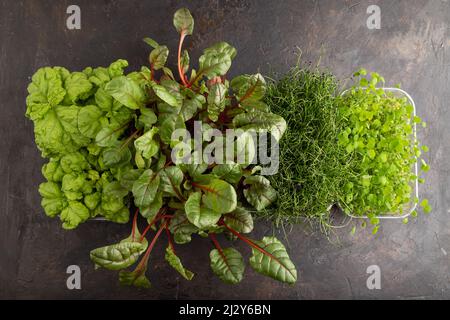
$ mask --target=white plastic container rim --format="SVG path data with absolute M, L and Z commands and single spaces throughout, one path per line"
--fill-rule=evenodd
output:
M 413 117 L 417 116 L 416 115 L 416 106 L 414 101 L 410 95 L 405 91 L 401 89 L 397 88 L 388 87 L 384 87 L 380 89 L 382 89 L 386 92 L 392 92 L 401 94 L 408 99 L 410 104 L 413 108 Z M 388 215 L 377 216 L 378 219 L 404 219 L 408 217 L 415 211 L 418 205 L 415 200 L 409 211 L 402 215 L 386 214 Z M 416 199 L 420 198 L 419 197 L 419 193 L 418 170 L 418 161 L 416 161 L 414 167 L 414 171 L 416 178 L 414 182 L 414 188 L 415 186 L 414 194 Z M 413 135 L 414 143 L 417 139 L 417 125 L 413 120 Z M 367 219 L 367 216 L 356 216 L 352 214 L 346 214 L 352 218 L 363 219 Z M 341 96 L 345 95 L 349 90 L 349 88 L 341 93 Z

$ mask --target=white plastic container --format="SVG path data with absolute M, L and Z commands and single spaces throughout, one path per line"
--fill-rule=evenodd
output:
M 413 186 L 411 202 L 405 205 L 404 212 L 406 212 L 402 214 L 398 213 L 388 213 L 384 215 L 377 216 L 378 219 L 404 219 L 410 216 L 417 206 L 415 198 L 419 198 L 419 193 L 418 170 L 418 160 L 416 156 L 416 161 L 414 167 L 414 173 L 417 178 L 413 181 Z M 399 98 L 406 97 L 413 108 L 413 113 L 412 117 L 414 117 L 416 116 L 416 108 L 415 103 L 411 96 L 405 91 L 401 89 L 397 88 L 381 88 L 386 92 L 391 92 L 395 96 Z M 412 118 L 411 122 L 413 125 L 413 138 L 412 143 L 414 144 L 417 138 L 417 126 L 414 122 Z M 350 214 L 346 214 L 353 218 L 363 219 L 367 219 L 367 216 L 357 216 Z M 349 90 L 345 90 L 341 95 L 343 96 Z

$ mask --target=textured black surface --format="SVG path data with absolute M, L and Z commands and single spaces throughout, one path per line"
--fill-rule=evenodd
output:
M 141 298 L 215 299 L 220 298 L 283 299 L 338 298 L 450 298 L 449 270 L 450 236 L 450 134 L 449 87 L 450 65 L 450 2 L 434 0 L 370 1 L 241 1 L 237 0 L 223 1 L 45 1 L 41 0 L 13 1 L 0 0 L 0 294 L 0 298 Z M 316 61 L 322 55 L 321 65 L 328 68 L 344 79 L 360 66 L 379 71 L 392 85 L 401 82 L 404 88 L 413 95 L 420 113 L 430 126 L 419 134 L 431 150 L 429 157 L 432 168 L 420 193 L 430 199 L 435 211 L 428 217 L 423 216 L 406 226 L 399 221 L 384 222 L 380 234 L 374 237 L 364 230 L 351 237 L 348 228 L 335 230 L 341 239 L 339 243 L 331 243 L 319 232 L 311 232 L 305 227 L 295 226 L 288 236 L 291 256 L 299 269 L 299 282 L 291 288 L 256 274 L 248 268 L 243 283 L 233 287 L 222 283 L 211 273 L 208 263 L 209 240 L 197 239 L 179 250 L 187 266 L 198 275 L 191 283 L 183 280 L 167 267 L 162 254 L 162 242 L 157 246 L 148 271 L 154 288 L 146 291 L 120 287 L 114 272 L 94 271 L 88 255 L 92 248 L 120 239 L 128 234 L 129 227 L 103 222 L 87 222 L 74 231 L 62 231 L 59 220 L 47 218 L 43 213 L 37 188 L 42 179 L 40 169 L 43 162 L 34 143 L 32 123 L 24 117 L 26 90 L 30 77 L 37 68 L 48 65 L 62 65 L 74 71 L 89 66 L 106 65 L 118 58 L 128 59 L 132 69 L 146 63 L 148 50 L 140 38 L 148 35 L 167 45 L 175 52 L 178 37 L 172 25 L 172 15 L 177 8 L 185 5 L 190 8 L 196 20 L 194 34 L 187 42 L 194 47 L 191 54 L 196 59 L 201 49 L 219 40 L 228 41 L 239 50 L 231 74 L 261 72 L 284 71 L 296 61 L 296 47 L 302 48 L 304 61 Z M 82 8 L 82 30 L 68 30 L 65 23 L 67 6 L 76 3 Z M 82 289 L 69 291 L 66 287 L 66 267 L 72 264 L 80 265 L 82 272 Z M 382 273 L 382 290 L 369 291 L 366 287 L 366 268 L 373 264 L 379 265 Z M 381 6 L 382 21 L 381 30 L 369 30 L 366 26 L 366 9 L 371 3 Z M 273 233 L 271 226 L 258 224 L 256 236 Z

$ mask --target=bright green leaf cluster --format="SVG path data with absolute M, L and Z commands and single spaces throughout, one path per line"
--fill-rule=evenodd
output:
M 341 196 L 339 200 L 340 204 L 346 212 L 361 216 L 366 215 L 370 218 L 371 223 L 375 225 L 379 224 L 378 216 L 391 213 L 401 215 L 414 204 L 414 183 L 418 178 L 415 174 L 413 168 L 421 154 L 421 150 L 428 151 L 426 146 L 419 147 L 419 143 L 414 135 L 415 125 L 422 123 L 421 119 L 413 114 L 414 108 L 404 96 L 400 97 L 391 92 L 383 90 L 380 86 L 384 84 L 384 79 L 376 73 L 371 73 L 371 78 L 362 76 L 367 73 L 363 70 L 355 75 L 360 78 L 358 83 L 343 95 L 338 101 L 340 114 L 345 120 L 346 126 L 340 133 L 338 137 L 338 145 L 347 152 L 352 161 L 348 169 L 352 172 L 349 179 L 343 188 L 345 192 Z M 422 158 L 422 171 L 428 171 L 429 167 Z M 431 210 L 430 206 L 425 205 L 427 211 Z
M 44 165 L 42 172 L 47 181 L 40 185 L 39 190 L 42 197 L 42 205 L 47 215 L 53 217 L 59 215 L 65 229 L 72 229 L 91 217 L 102 216 L 109 220 L 120 223 L 127 223 L 129 215 L 127 204 L 128 190 L 120 181 L 123 174 L 133 166 L 129 163 L 132 154 L 126 142 L 120 139 L 133 117 L 132 105 L 115 99 L 106 89 L 123 77 L 123 69 L 129 64 L 124 60 L 118 60 L 106 68 L 100 67 L 95 69 L 87 68 L 81 72 L 72 72 L 60 67 L 51 68 L 47 67 L 39 69 L 33 76 L 28 91 L 26 115 L 34 122 L 34 127 L 36 143 L 43 156 L 50 160 Z

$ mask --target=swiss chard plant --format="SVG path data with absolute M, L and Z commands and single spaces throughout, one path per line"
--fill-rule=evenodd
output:
M 229 81 L 226 76 L 237 50 L 224 41 L 204 50 L 197 69 L 190 68 L 189 52 L 183 49 L 183 41 L 193 32 L 194 21 L 188 9 L 180 9 L 175 13 L 173 23 L 180 36 L 177 54 L 178 59 L 176 77 L 166 65 L 169 48 L 148 37 L 143 40 L 151 47 L 148 65 L 135 72 L 125 74 L 126 60 L 118 60 L 106 68 L 87 68 L 81 72 L 71 72 L 61 67 L 39 69 L 33 77 L 28 89 L 26 116 L 34 122 L 35 141 L 43 157 L 50 159 L 41 172 L 47 180 L 39 188 L 45 213 L 51 217 L 59 216 L 65 229 L 72 229 L 89 219 L 100 216 L 117 223 L 128 223 L 130 210 L 135 211 L 130 236 L 120 242 L 92 250 L 90 256 L 96 267 L 119 271 L 119 279 L 122 284 L 149 288 L 150 283 L 146 276 L 147 265 L 156 242 L 164 232 L 168 242 L 165 256 L 167 263 L 189 281 L 194 273 L 184 267 L 176 253 L 175 245 L 189 243 L 193 235 L 209 237 L 214 247 L 210 254 L 210 264 L 213 272 L 226 283 L 239 283 L 243 278 L 245 267 L 242 255 L 232 247 L 222 248 L 216 235 L 222 233 L 247 243 L 253 252 L 248 263 L 256 272 L 293 285 L 297 278 L 297 272 L 282 243 L 273 236 L 254 241 L 246 235 L 253 230 L 253 219 L 249 210 L 262 210 L 270 206 L 277 196 L 268 179 L 260 175 L 261 167 L 249 161 L 239 162 L 236 157 L 225 162 L 176 161 L 183 157 L 198 158 L 195 152 L 182 153 L 180 147 L 196 143 L 191 139 L 181 141 L 173 136 L 179 130 L 190 133 L 194 131 L 196 122 L 203 123 L 202 132 L 208 142 L 212 140 L 211 131 L 224 133 L 230 129 L 241 129 L 243 134 L 230 142 L 232 149 L 245 154 L 247 161 L 257 149 L 248 139 L 252 132 L 267 132 L 279 140 L 287 127 L 283 117 L 272 114 L 262 100 L 267 87 L 261 74 L 239 76 Z M 139 215 L 149 224 L 141 233 L 136 225 Z M 137 263 L 133 271 L 127 270 Z

